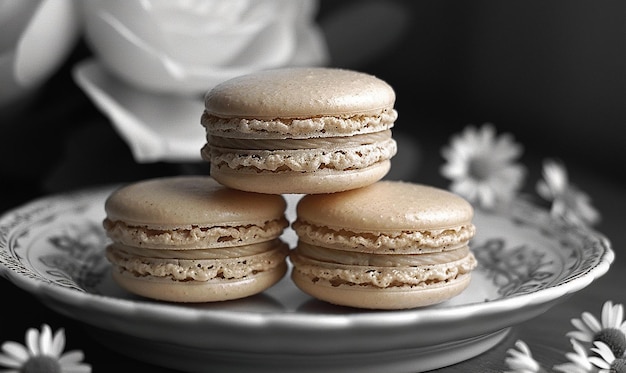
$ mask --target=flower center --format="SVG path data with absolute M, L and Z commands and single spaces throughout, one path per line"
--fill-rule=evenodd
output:
M 469 176 L 476 180 L 485 180 L 493 173 L 493 169 L 492 162 L 488 158 L 484 157 L 476 157 L 471 160 L 468 164 L 468 172 Z
M 612 364 L 611 365 L 611 372 L 620 373 L 626 373 L 626 360 L 623 358 L 619 358 L 615 360 L 614 360 Z
M 29 358 L 24 364 L 21 368 L 19 372 L 22 373 L 62 373 L 61 367 L 57 359 L 53 357 L 44 355 L 39 355 Z
M 621 357 L 626 351 L 626 336 L 621 330 L 614 328 L 606 328 L 603 329 L 595 335 L 594 340 L 604 342 L 611 350 L 616 357 Z

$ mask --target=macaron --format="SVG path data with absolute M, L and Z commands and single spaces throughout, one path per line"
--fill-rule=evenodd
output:
M 477 263 L 468 243 L 475 234 L 472 206 L 463 198 L 445 190 L 429 186 L 399 181 L 380 181 L 367 187 L 331 194 L 305 195 L 296 206 L 297 218 L 292 225 L 298 237 L 297 247 L 289 254 L 293 266 L 291 277 L 298 288 L 316 299 L 339 305 L 371 309 L 405 309 L 426 306 L 443 302 L 463 292 L 470 283 L 471 273 Z
M 242 298 L 262 292 L 277 282 L 286 274 L 288 247 L 279 237 L 289 224 L 285 216 L 286 202 L 282 196 L 253 193 L 226 188 L 208 176 L 175 176 L 150 179 L 129 184 L 114 191 L 105 202 L 106 217 L 102 225 L 112 242 L 106 249 L 106 257 L 112 265 L 112 277 L 121 287 L 134 294 L 159 300 L 175 302 L 208 302 Z
M 246 191 L 275 194 L 308 194 L 336 192 L 367 186 L 383 178 L 390 170 L 390 160 L 398 150 L 391 132 L 398 114 L 394 108 L 395 92 L 389 84 L 373 75 L 346 69 L 315 67 L 293 67 L 261 71 L 234 78 L 217 85 L 205 95 L 205 109 L 200 120 L 206 131 L 206 144 L 201 150 L 202 158 L 210 163 L 210 175 L 223 185 Z

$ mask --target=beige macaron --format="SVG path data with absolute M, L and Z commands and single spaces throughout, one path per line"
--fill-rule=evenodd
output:
M 280 280 L 286 274 L 288 247 L 279 237 L 288 224 L 284 214 L 287 204 L 282 196 L 246 192 L 227 188 L 207 176 L 177 176 L 151 179 L 130 184 L 116 190 L 106 199 L 104 227 L 112 242 L 106 249 L 106 257 L 112 264 L 113 278 L 122 288 L 144 297 L 173 302 L 199 302 L 220 301 L 245 297 L 261 292 Z
M 298 245 L 289 256 L 293 264 L 292 279 L 301 290 L 318 299 L 339 305 L 375 309 L 402 309 L 419 307 L 440 303 L 461 293 L 469 284 L 472 271 L 477 264 L 468 244 L 476 232 L 472 222 L 473 208 L 466 200 L 450 192 L 429 186 L 397 181 L 381 181 L 363 188 L 337 193 L 304 196 L 297 204 L 297 218 L 293 225 L 298 237 Z
M 205 110 L 200 121 L 206 130 L 207 141 L 201 152 L 203 159 L 210 162 L 210 175 L 224 185 L 238 189 L 262 193 L 283 194 L 293 193 L 304 194 L 337 192 L 366 186 L 383 178 L 390 170 L 390 160 L 397 150 L 391 131 L 397 117 L 394 107 L 395 93 L 391 86 L 375 76 L 351 70 L 318 67 L 308 68 L 303 67 L 268 70 L 242 76 L 223 82 L 205 95 Z

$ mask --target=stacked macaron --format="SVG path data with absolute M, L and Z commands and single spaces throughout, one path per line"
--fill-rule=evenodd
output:
M 202 150 L 202 157 L 210 163 L 212 177 L 222 184 L 238 189 L 266 193 L 328 193 L 363 187 L 381 179 L 389 172 L 391 158 L 396 154 L 396 144 L 390 132 L 397 117 L 394 90 L 385 82 L 371 75 L 349 70 L 325 68 L 286 68 L 265 71 L 235 78 L 218 85 L 205 96 L 205 108 L 201 122 L 206 129 L 207 143 Z
M 107 248 L 106 256 L 113 266 L 112 275 L 116 282 L 128 291 L 145 297 L 174 302 L 204 302 L 241 298 L 261 292 L 280 280 L 286 274 L 288 247 L 279 237 L 288 224 L 284 214 L 286 203 L 282 196 L 246 192 L 224 187 L 207 176 L 182 176 L 151 179 L 127 185 L 116 190 L 106 199 L 104 227 L 112 242 Z
M 387 173 L 397 148 L 390 132 L 397 117 L 394 91 L 387 83 L 371 75 L 342 69 L 320 68 L 291 68 L 265 71 L 239 77 L 220 84 L 205 95 L 205 110 L 200 121 L 206 130 L 207 142 L 202 151 L 203 158 L 211 164 L 211 176 L 224 185 L 242 190 L 276 194 L 291 193 L 306 194 L 297 205 L 297 219 L 292 225 L 298 237 L 298 245 L 289 253 L 293 267 L 291 278 L 302 291 L 318 299 L 336 304 L 362 308 L 387 309 L 403 309 L 439 303 L 461 293 L 468 286 L 476 261 L 468 245 L 475 232 L 472 206 L 461 197 L 440 189 L 412 183 L 380 181 Z
M 288 256 L 293 266 L 290 279 L 304 292 L 323 301 L 346 306 L 376 309 L 404 309 L 439 303 L 459 294 L 468 286 L 476 261 L 468 245 L 475 232 L 472 206 L 461 197 L 433 187 L 403 182 L 381 181 L 388 172 L 397 149 L 391 131 L 397 117 L 394 90 L 385 82 L 372 75 L 343 69 L 302 67 L 268 70 L 242 76 L 223 82 L 207 93 L 200 123 L 205 127 L 206 143 L 201 150 L 202 158 L 210 163 L 210 176 L 157 179 L 130 185 L 115 192 L 107 201 L 105 227 L 113 243 L 107 250 L 107 257 L 113 264 L 113 277 L 123 287 L 136 294 L 169 301 L 197 302 L 240 298 L 266 290 L 286 274 Z M 278 237 L 288 225 L 284 215 L 286 205 L 282 194 L 306 194 L 297 204 L 297 218 L 292 225 L 298 238 L 297 246 L 290 251 Z
M 449 192 L 428 186 L 395 181 L 381 181 L 369 186 L 340 193 L 311 195 L 304 196 L 297 205 L 297 220 L 292 224 L 299 238 L 298 247 L 289 254 L 293 264 L 292 279 L 299 288 L 316 298 L 336 304 L 363 308 L 390 309 L 411 308 L 439 303 L 461 293 L 469 285 L 470 273 L 477 263 L 468 245 L 476 230 L 472 223 L 473 211 L 471 205 L 460 197 Z

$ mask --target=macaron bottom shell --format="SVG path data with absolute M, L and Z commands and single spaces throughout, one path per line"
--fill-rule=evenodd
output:
M 362 169 L 344 170 L 321 169 L 313 172 L 276 171 L 252 172 L 240 171 L 233 169 L 211 165 L 210 173 L 213 178 L 223 185 L 236 189 L 245 191 L 269 194 L 312 194 L 331 193 L 360 188 L 375 183 L 384 177 L 390 170 L 391 162 L 387 160 Z
M 287 264 L 283 262 L 274 268 L 239 279 L 231 279 L 215 278 L 208 281 L 178 281 L 167 278 L 147 276 L 137 276 L 127 271 L 114 268 L 112 272 L 113 279 L 123 288 L 131 293 L 153 299 L 171 302 L 188 303 L 210 302 L 232 300 L 247 297 L 260 293 L 273 285 L 283 278 L 287 271 Z
M 391 310 L 409 309 L 437 304 L 447 300 L 463 292 L 469 285 L 471 278 L 471 273 L 461 274 L 454 279 L 416 286 L 398 286 L 386 288 L 365 285 L 344 283 L 339 285 L 334 285 L 329 281 L 312 278 L 295 270 L 291 274 L 291 279 L 299 289 L 317 299 L 323 301 L 337 305 L 368 309 Z

